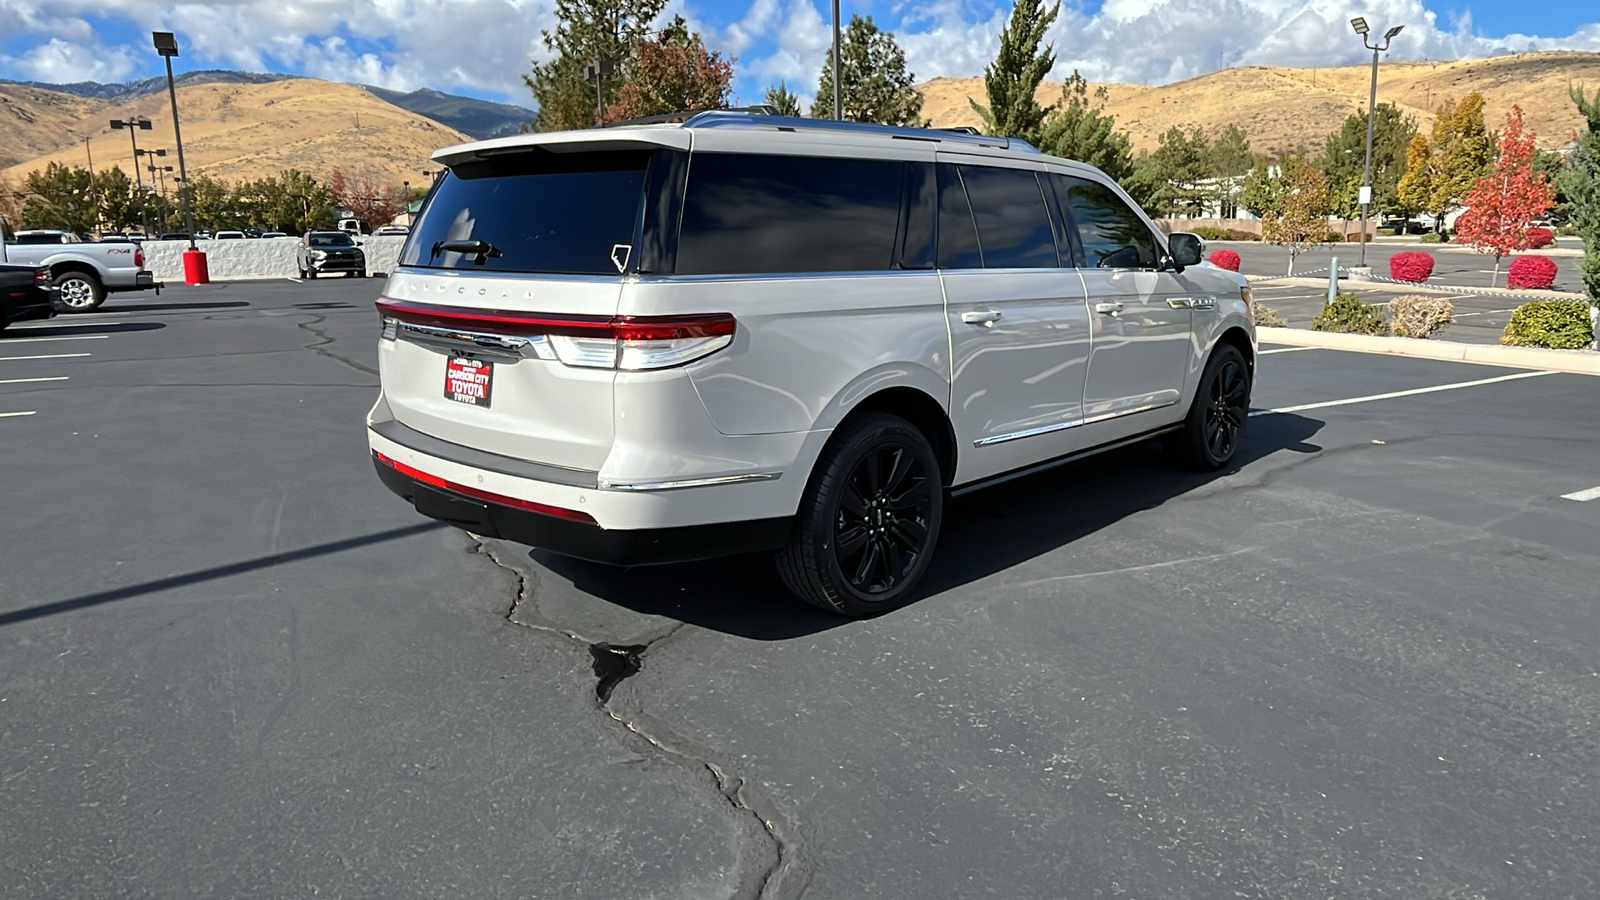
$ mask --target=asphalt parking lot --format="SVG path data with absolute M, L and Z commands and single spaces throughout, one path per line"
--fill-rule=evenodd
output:
M 1247 441 L 1237 468 L 1211 477 L 1171 472 L 1150 446 L 962 498 L 951 510 L 921 601 L 873 621 L 840 620 L 786 598 L 767 560 L 753 557 L 625 571 L 569 561 L 426 522 L 377 483 L 361 420 L 375 395 L 376 280 L 222 284 L 112 300 L 97 314 L 16 326 L 0 336 L 0 661 L 0 897 L 1171 897 L 1591 897 L 1600 895 L 1600 489 L 1600 378 L 1265 345 Z

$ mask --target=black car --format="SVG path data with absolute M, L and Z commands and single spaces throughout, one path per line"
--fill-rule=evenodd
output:
M 24 265 L 0 264 L 0 330 L 15 322 L 36 319 L 46 319 L 57 315 L 55 303 L 56 293 L 49 268 Z
M 336 231 L 315 231 L 305 233 L 296 249 L 297 267 L 302 278 L 315 278 L 321 273 L 342 272 L 348 277 L 366 276 L 366 262 L 364 254 L 349 234 Z

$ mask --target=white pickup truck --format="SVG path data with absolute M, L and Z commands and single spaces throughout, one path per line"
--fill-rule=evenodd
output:
M 50 268 L 62 309 L 68 312 L 87 312 L 98 308 L 104 301 L 108 293 L 154 289 L 158 292 L 161 286 L 144 266 L 144 255 L 138 244 L 130 242 L 90 243 L 69 232 L 48 230 L 24 230 L 16 233 L 14 240 L 5 242 L 0 251 L 0 262 Z

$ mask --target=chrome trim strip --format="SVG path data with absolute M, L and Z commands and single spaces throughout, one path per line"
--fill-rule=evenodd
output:
M 713 477 L 675 481 L 651 482 L 613 482 L 601 479 L 599 489 L 630 492 L 663 491 L 747 482 L 776 480 L 781 477 L 781 471 L 771 473 L 756 473 Z
M 1163 434 L 1181 429 L 1181 423 L 1154 429 L 1126 438 L 1093 447 L 954 488 L 950 490 L 950 497 L 957 497 L 1045 471 L 1091 457 L 1106 451 L 1135 444 Z
M 1167 402 L 1152 404 L 1131 409 L 1114 411 L 1093 416 L 1082 420 L 1082 424 L 1091 424 L 1112 419 L 1156 410 L 1176 405 L 1176 400 Z
M 598 485 L 598 472 L 526 461 L 452 443 L 415 430 L 396 420 L 391 419 L 372 423 L 369 427 L 371 431 L 397 444 L 434 457 L 466 466 L 520 478 L 580 488 L 595 489 Z
M 1071 421 L 1033 428 L 1021 431 L 974 440 L 974 447 L 980 447 L 987 446 L 1078 427 L 1085 424 L 1085 420 L 1080 419 Z
M 532 338 L 477 332 L 399 322 L 396 337 L 429 347 L 450 351 L 462 351 L 515 360 L 537 357 Z

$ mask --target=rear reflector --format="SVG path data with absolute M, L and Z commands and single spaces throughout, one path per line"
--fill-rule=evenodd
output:
M 389 457 L 379 451 L 373 451 L 374 459 L 406 476 L 431 486 L 487 502 L 593 525 L 598 524 L 594 518 L 584 512 L 557 507 L 486 491 L 450 481 L 439 476 L 427 473 Z

